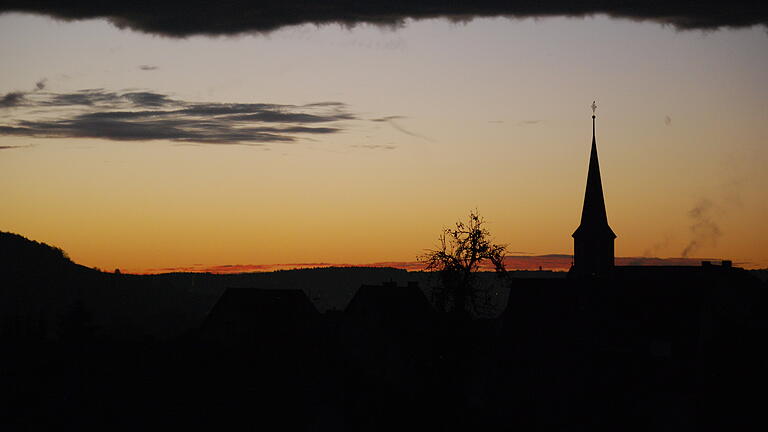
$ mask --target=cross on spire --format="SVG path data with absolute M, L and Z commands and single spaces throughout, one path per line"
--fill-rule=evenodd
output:
M 613 242 L 616 236 L 608 224 L 601 179 L 597 150 L 595 132 L 595 111 L 597 106 L 594 100 L 591 106 L 593 113 L 592 117 L 593 125 L 593 132 L 586 188 L 580 225 L 573 234 L 574 240 L 574 266 L 576 271 L 584 275 L 598 275 L 603 274 L 613 267 L 614 257 Z

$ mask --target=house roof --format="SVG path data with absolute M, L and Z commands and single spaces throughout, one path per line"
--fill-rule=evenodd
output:
M 303 329 L 319 318 L 318 312 L 302 290 L 294 289 L 227 288 L 210 312 L 203 325 L 202 332 L 204 337 L 219 339 L 234 337 L 239 334 L 275 334 L 292 333 Z

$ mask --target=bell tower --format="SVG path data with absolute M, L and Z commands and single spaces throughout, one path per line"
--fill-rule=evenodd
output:
M 614 241 L 617 237 L 608 224 L 601 179 L 595 135 L 595 111 L 597 107 L 594 101 L 591 107 L 593 111 L 592 120 L 592 142 L 584 201 L 580 225 L 572 235 L 574 239 L 574 261 L 572 271 L 577 277 L 599 277 L 604 276 L 611 272 L 614 266 Z

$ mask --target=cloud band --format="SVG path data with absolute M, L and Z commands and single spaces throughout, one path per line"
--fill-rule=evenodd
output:
M 447 1 L 443 0 L 335 0 L 315 1 L 293 0 L 236 0 L 224 2 L 159 1 L 141 0 L 105 2 L 92 0 L 73 2 L 63 2 L 56 0 L 9 0 L 0 5 L 0 12 L 24 12 L 42 14 L 65 20 L 105 18 L 117 26 L 143 32 L 173 37 L 184 37 L 192 35 L 228 35 L 251 32 L 268 32 L 285 26 L 303 24 L 338 24 L 349 26 L 365 23 L 388 26 L 398 26 L 408 19 L 444 18 L 459 21 L 465 21 L 480 17 L 500 17 L 519 18 L 561 16 L 581 17 L 599 14 L 620 18 L 669 24 L 679 29 L 714 29 L 722 27 L 746 27 L 754 25 L 768 25 L 768 7 L 765 2 L 735 0 L 727 3 L 704 0 L 681 0 L 653 1 L 639 0 L 617 1 L 595 0 L 556 0 L 552 1 L 520 0 L 516 1 L 498 0 Z
M 278 142 L 293 142 L 301 135 L 324 135 L 342 131 L 340 121 L 357 119 L 354 115 L 348 112 L 344 104 L 337 102 L 326 102 L 303 105 L 289 105 L 254 103 L 222 103 L 188 102 L 159 93 L 139 91 L 125 92 L 112 92 L 101 89 L 88 89 L 69 93 L 35 92 L 11 92 L 0 98 L 0 135 L 52 138 L 96 138 L 112 140 L 167 140 L 181 142 L 220 144 L 244 144 L 255 145 Z

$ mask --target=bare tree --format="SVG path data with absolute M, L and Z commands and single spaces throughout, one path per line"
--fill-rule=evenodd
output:
M 435 249 L 429 249 L 418 259 L 425 263 L 425 270 L 437 272 L 443 285 L 435 292 L 437 303 L 445 309 L 450 309 L 457 317 L 466 318 L 470 308 L 477 308 L 481 294 L 475 283 L 476 273 L 484 262 L 490 262 L 497 273 L 501 275 L 507 275 L 503 262 L 507 246 L 492 243 L 490 233 L 484 227 L 485 221 L 476 210 L 470 212 L 468 222 L 459 221 L 455 224 L 455 228 L 445 228 L 439 237 L 439 246 Z

